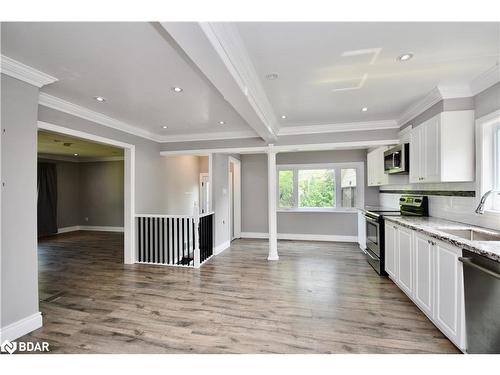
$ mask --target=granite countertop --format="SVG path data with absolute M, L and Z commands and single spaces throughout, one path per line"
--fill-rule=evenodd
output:
M 423 233 L 431 237 L 484 256 L 495 261 L 500 262 L 500 241 L 484 241 L 468 240 L 442 231 L 438 229 L 458 230 L 463 229 L 475 229 L 484 232 L 498 235 L 499 232 L 485 228 L 458 222 L 451 221 L 432 217 L 391 216 L 390 216 L 384 217 L 386 221 L 393 222 L 400 225 Z

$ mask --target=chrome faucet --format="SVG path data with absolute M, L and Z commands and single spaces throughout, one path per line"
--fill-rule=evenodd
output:
M 483 214 L 484 212 L 484 207 L 486 200 L 490 194 L 496 193 L 500 195 L 500 190 L 489 190 L 482 196 L 479 204 L 475 211 L 478 214 Z

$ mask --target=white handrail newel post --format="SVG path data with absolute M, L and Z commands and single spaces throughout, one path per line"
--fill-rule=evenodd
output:
M 194 237 L 195 239 L 194 244 L 194 248 L 193 252 L 194 252 L 193 258 L 194 264 L 194 268 L 199 268 L 200 266 L 200 251 L 199 230 L 199 225 L 200 221 L 199 208 L 197 202 L 196 203 L 195 201 L 193 210 L 194 230 Z

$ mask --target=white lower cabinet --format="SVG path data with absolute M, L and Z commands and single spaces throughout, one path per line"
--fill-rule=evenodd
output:
M 461 350 L 465 352 L 465 323 L 464 292 L 462 266 L 458 259 L 462 252 L 460 248 L 436 240 L 419 232 L 405 228 L 386 221 L 385 228 L 385 269 L 391 278 L 450 340 Z
M 397 280 L 400 287 L 404 292 L 410 296 L 413 296 L 413 284 L 414 272 L 412 240 L 412 231 L 401 227 L 397 229 L 397 247 L 396 245 L 397 253 L 398 267 Z
M 415 265 L 415 278 L 414 301 L 429 318 L 433 318 L 434 295 L 433 291 L 434 287 L 433 268 L 433 254 L 432 241 L 427 237 L 419 233 L 415 233 L 413 242 Z

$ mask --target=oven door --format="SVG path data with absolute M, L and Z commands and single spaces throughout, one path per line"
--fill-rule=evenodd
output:
M 380 224 L 378 220 L 370 216 L 365 215 L 366 223 L 366 245 L 368 249 L 378 257 L 380 257 L 381 244 L 380 231 Z

